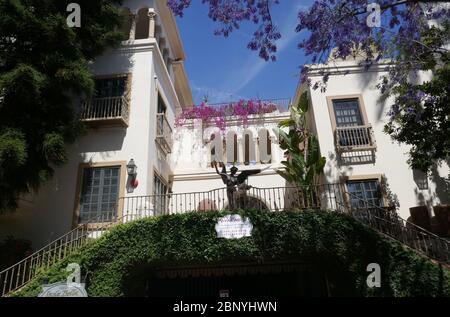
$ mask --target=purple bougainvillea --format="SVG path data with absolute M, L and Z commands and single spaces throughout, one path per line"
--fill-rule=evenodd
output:
M 385 101 L 389 95 L 393 97 L 385 130 L 394 140 L 411 145 L 410 155 L 412 167 L 427 170 L 435 161 L 447 160 L 450 155 L 449 95 L 450 61 L 450 5 L 449 1 L 387 0 L 315 0 L 309 8 L 297 11 L 298 23 L 296 30 L 299 34 L 299 47 L 309 60 L 301 68 L 300 74 L 302 82 L 314 89 L 326 90 L 331 71 L 344 76 L 348 72 L 335 67 L 337 61 L 353 58 L 359 63 L 363 70 L 368 70 L 374 65 L 383 65 L 384 71 L 380 76 L 377 86 Z M 276 43 L 281 37 L 271 16 L 271 10 L 278 0 L 202 0 L 202 3 L 209 6 L 209 17 L 220 25 L 215 34 L 227 36 L 245 22 L 253 22 L 256 26 L 253 37 L 247 47 L 252 50 L 259 50 L 260 57 L 266 60 L 275 60 L 277 50 Z M 168 4 L 176 16 L 182 16 L 185 9 L 190 6 L 192 0 L 169 0 Z M 321 78 L 312 80 L 309 75 L 311 64 L 320 64 L 330 67 L 320 67 Z M 429 83 L 420 84 L 420 74 L 424 71 L 434 74 Z M 249 109 L 238 106 L 233 112 L 243 116 L 244 122 Z

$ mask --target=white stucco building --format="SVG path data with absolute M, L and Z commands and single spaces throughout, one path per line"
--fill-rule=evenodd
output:
M 96 81 L 96 95 L 90 100 L 74 101 L 74 106 L 80 109 L 80 115 L 89 127 L 88 133 L 68 148 L 68 164 L 60 168 L 56 168 L 54 178 L 36 193 L 21 199 L 19 211 L 0 217 L 0 236 L 12 235 L 32 240 L 34 248 L 38 248 L 65 233 L 78 224 L 93 218 L 101 210 L 112 210 L 118 198 L 131 195 L 150 195 L 163 189 L 161 184 L 167 184 L 173 172 L 169 163 L 171 134 L 176 114 L 183 107 L 193 105 L 192 97 L 184 66 L 185 55 L 174 17 L 163 0 L 129 0 L 124 2 L 124 13 L 130 15 L 129 24 L 124 26 L 125 40 L 120 48 L 107 51 L 90 64 Z M 137 166 L 137 178 L 139 185 L 133 189 L 125 167 L 132 158 Z M 117 217 L 123 211 L 120 207 Z
M 127 214 L 136 213 L 154 215 L 170 212 L 180 212 L 179 207 L 184 211 L 198 209 L 208 209 L 208 200 L 193 195 L 189 202 L 178 200 L 176 193 L 209 191 L 226 186 L 211 166 L 211 135 L 217 135 L 215 142 L 232 138 L 228 145 L 235 141 L 236 157 L 229 159 L 243 170 L 265 166 L 278 166 L 282 156 L 273 129 L 279 121 L 288 117 L 289 100 L 280 100 L 275 102 L 279 110 L 267 115 L 250 117 L 247 128 L 233 118 L 228 118 L 226 132 L 211 127 L 201 126 L 196 130 L 189 124 L 175 128 L 175 117 L 185 108 L 193 105 L 192 95 L 184 66 L 185 55 L 175 19 L 164 0 L 129 0 L 124 2 L 123 13 L 129 18 L 123 28 L 125 36 L 121 48 L 109 50 L 90 64 L 95 79 L 96 93 L 91 99 L 74 100 L 73 104 L 88 127 L 88 133 L 68 147 L 68 164 L 55 169 L 54 178 L 37 192 L 20 198 L 18 211 L 0 216 L 0 238 L 10 235 L 31 240 L 35 249 L 39 248 L 56 239 L 82 223 L 94 226 L 107 222 L 116 221 Z M 249 183 L 259 187 L 284 186 L 284 180 L 271 169 L 252 178 Z M 226 162 L 226 148 L 219 142 L 214 160 Z M 132 159 L 137 168 L 137 175 L 128 175 L 127 166 Z M 259 140 L 269 147 L 268 153 L 262 154 L 258 145 Z M 217 201 L 224 204 L 226 196 L 223 189 Z M 169 195 L 162 198 L 154 195 Z
M 450 198 L 445 191 L 449 176 L 449 168 L 445 163 L 431 171 L 431 176 L 427 176 L 421 171 L 411 169 L 407 162 L 408 158 L 408 146 L 394 142 L 383 130 L 388 116 L 389 107 L 393 103 L 392 99 L 382 100 L 376 86 L 386 69 L 385 65 L 375 65 L 366 70 L 354 59 L 334 62 L 327 65 L 313 65 L 307 75 L 313 85 L 299 84 L 294 102 L 299 100 L 301 94 L 307 90 L 310 100 L 310 106 L 308 122 L 309 127 L 318 137 L 322 154 L 327 159 L 323 179 L 323 183 L 341 183 L 345 191 L 378 205 L 387 205 L 389 198 L 389 190 L 396 196 L 400 204 L 399 215 L 406 220 L 410 215 L 409 208 L 426 205 L 432 215 L 432 206 L 442 203 L 450 203 Z M 321 82 L 323 74 L 329 72 L 330 76 L 325 90 L 311 88 L 317 82 Z M 350 204 L 358 204 L 358 199 L 350 199 Z
M 124 13 L 130 17 L 124 28 L 125 39 L 120 48 L 108 51 L 91 63 L 91 69 L 96 81 L 96 95 L 88 100 L 74 100 L 74 105 L 89 128 L 88 133 L 68 148 L 68 164 L 55 169 L 54 178 L 36 193 L 21 198 L 19 211 L 0 216 L 0 238 L 9 235 L 32 240 L 34 248 L 38 248 L 54 240 L 80 224 L 96 225 L 117 220 L 128 213 L 145 213 L 149 215 L 196 210 L 218 209 L 227 208 L 226 192 L 222 180 L 211 165 L 212 161 L 225 162 L 229 166 L 235 163 L 241 171 L 261 169 L 261 173 L 248 178 L 249 195 L 259 206 L 273 210 L 281 210 L 292 199 L 297 199 L 296 193 L 285 191 L 286 181 L 275 172 L 282 167 L 283 151 L 279 148 L 277 135 L 274 131 L 280 121 L 290 117 L 289 100 L 271 100 L 277 109 L 273 112 L 250 116 L 245 123 L 235 117 L 224 118 L 226 125 L 223 130 L 194 119 L 180 126 L 175 125 L 177 115 L 194 103 L 184 67 L 185 54 L 175 20 L 164 0 L 129 0 L 124 2 Z M 382 183 L 387 182 L 400 201 L 400 213 L 403 218 L 410 216 L 407 208 L 422 204 L 432 205 L 449 198 L 442 197 L 438 182 L 449 174 L 444 167 L 437 170 L 434 179 L 426 180 L 420 172 L 411 170 L 407 164 L 406 147 L 392 143 L 388 135 L 382 133 L 386 109 L 378 103 L 378 91 L 375 86 L 381 69 L 373 68 L 366 73 L 354 62 L 343 62 L 339 67 L 350 72 L 344 76 L 332 72 L 326 92 L 314 91 L 300 84 L 294 99 L 295 103 L 303 91 L 308 90 L 311 101 L 308 124 L 319 139 L 322 153 L 327 159 L 323 183 L 344 183 L 345 189 L 377 204 L 383 204 Z M 127 173 L 127 165 L 132 159 L 137 167 L 137 175 Z M 313 80 L 320 79 L 319 65 L 309 74 Z

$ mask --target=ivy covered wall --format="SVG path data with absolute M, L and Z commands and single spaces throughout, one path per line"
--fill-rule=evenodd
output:
M 327 274 L 331 296 L 450 296 L 450 271 L 438 265 L 391 240 L 381 236 L 369 228 L 344 215 L 317 211 L 308 211 L 273 213 L 254 211 L 242 211 L 241 214 L 250 218 L 254 227 L 252 236 L 235 240 L 217 239 L 215 228 L 216 220 L 227 213 L 211 212 L 164 216 L 146 219 L 118 226 L 101 238 L 92 242 L 37 277 L 26 287 L 13 295 L 18 296 L 36 296 L 41 290 L 41 284 L 64 281 L 68 273 L 64 270 L 68 263 L 76 262 L 81 265 L 83 277 L 87 276 L 87 289 L 89 296 L 127 296 L 127 291 L 124 285 L 128 285 L 136 267 L 144 265 L 153 266 L 219 265 L 223 263 L 264 263 L 276 260 L 303 262 Z M 365 269 L 369 263 L 378 263 L 381 267 L 381 288 L 368 288 L 366 282 L 368 274 Z

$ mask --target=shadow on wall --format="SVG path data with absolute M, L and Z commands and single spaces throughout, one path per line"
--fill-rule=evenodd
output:
M 376 155 L 374 150 L 370 150 L 372 151 L 360 151 L 344 152 L 339 155 L 337 155 L 337 164 L 339 167 L 343 166 L 352 165 L 356 165 L 375 164 L 376 159 Z
M 82 162 L 87 162 L 94 158 L 88 156 L 86 153 L 98 153 L 90 155 L 100 155 L 103 160 L 107 159 L 111 154 L 111 152 L 119 151 L 123 149 L 124 140 L 127 132 L 127 130 L 122 128 L 116 128 L 110 129 L 90 130 L 89 136 L 80 140 L 74 147 L 74 150 L 78 152 Z
M 328 167 L 325 171 L 324 175 L 327 181 L 337 182 L 341 181 L 335 177 L 338 175 L 333 175 L 333 171 L 339 170 L 340 172 L 338 176 L 345 176 L 349 174 L 352 174 L 353 168 L 352 166 L 342 164 L 341 159 L 340 161 L 339 155 L 337 155 L 333 152 L 329 151 L 328 156 L 326 164 Z
M 436 188 L 435 197 L 439 200 L 441 204 L 450 204 L 450 174 L 445 177 L 440 176 L 437 165 L 434 165 L 431 169 L 431 180 L 436 184 Z M 446 165 L 450 166 L 450 161 L 448 161 Z
M 421 191 L 417 188 L 415 188 L 414 191 L 416 198 L 417 206 L 427 206 L 430 210 L 432 207 L 432 200 L 430 199 L 426 199 L 424 193 L 423 195 L 423 191 Z M 431 195 L 431 191 L 429 188 L 428 191 L 427 191 L 429 195 L 428 194 L 429 198 Z M 412 205 L 411 207 L 413 207 Z
M 433 204 L 432 199 L 426 199 L 423 191 L 427 191 L 429 197 L 433 197 L 440 202 L 440 204 L 450 204 L 450 175 L 444 177 L 439 174 L 438 167 L 439 166 L 435 165 L 430 169 L 430 175 L 418 170 L 413 170 L 413 177 L 415 182 L 417 186 L 414 191 L 416 196 L 418 206 L 419 205 L 426 206 L 432 208 Z M 429 187 L 429 180 L 435 184 L 436 187 L 434 195 Z

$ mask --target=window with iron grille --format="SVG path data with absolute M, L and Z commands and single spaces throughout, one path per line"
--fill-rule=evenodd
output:
M 359 181 L 347 181 L 347 189 L 349 193 L 349 197 L 352 208 L 364 208 L 376 206 L 383 207 L 382 199 L 382 195 L 380 185 L 378 180 L 361 180 Z
M 153 186 L 154 202 L 155 214 L 157 215 L 161 215 L 165 213 L 166 212 L 167 204 L 167 188 L 168 190 L 166 183 L 155 173 Z
M 83 169 L 82 190 L 81 188 L 80 202 L 79 223 L 90 223 L 109 222 L 114 220 L 117 215 L 117 206 L 120 182 L 120 167 L 102 167 L 100 168 L 89 168 Z
M 336 121 L 336 126 L 339 127 L 356 126 L 360 126 L 364 125 L 361 113 L 358 99 L 345 99 L 333 100 L 333 104 Z

